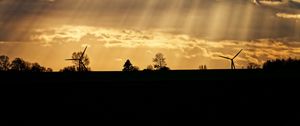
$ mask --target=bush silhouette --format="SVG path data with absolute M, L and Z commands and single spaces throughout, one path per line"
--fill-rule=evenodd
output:
M 207 70 L 207 66 L 205 65 L 200 65 L 199 68 L 199 70 Z
M 62 69 L 58 71 L 60 72 L 76 72 L 77 71 L 75 66 L 69 66 L 65 67 Z
M 159 70 L 162 71 L 169 71 L 170 69 L 170 68 L 165 66 L 165 67 L 160 68 Z
M 153 71 L 154 69 L 154 68 L 152 65 L 148 65 L 146 69 L 142 70 L 145 71 Z

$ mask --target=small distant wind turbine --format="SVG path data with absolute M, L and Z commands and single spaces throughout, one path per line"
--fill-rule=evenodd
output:
M 219 56 L 219 57 L 230 60 L 231 62 L 231 69 L 236 69 L 234 62 L 234 59 L 244 50 L 242 49 L 232 58 L 231 58 L 223 56 Z
M 88 70 L 84 64 L 83 61 L 84 55 L 86 51 L 87 47 L 88 46 L 86 46 L 81 56 L 77 59 L 67 59 L 65 60 L 74 61 L 78 61 L 78 67 L 79 71 L 83 69 L 80 68 L 83 67 L 86 72 Z

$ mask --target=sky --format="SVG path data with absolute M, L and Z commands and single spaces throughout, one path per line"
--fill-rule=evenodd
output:
M 37 62 L 45 66 L 58 70 L 66 66 L 71 66 L 72 62 L 64 61 L 74 52 L 82 51 L 88 45 L 87 54 L 90 59 L 90 67 L 96 71 L 116 71 L 121 70 L 126 60 L 130 59 L 133 64 L 143 69 L 150 65 L 156 53 L 163 53 L 166 58 L 166 62 L 171 69 L 195 69 L 204 64 L 210 69 L 230 69 L 230 62 L 217 56 L 219 55 L 232 57 L 241 49 L 245 49 L 235 60 L 237 68 L 245 67 L 249 63 L 261 64 L 267 60 L 279 58 L 299 58 L 300 54 L 300 0 L 0 0 L 0 55 L 8 55 L 12 59 L 19 57 L 31 62 Z

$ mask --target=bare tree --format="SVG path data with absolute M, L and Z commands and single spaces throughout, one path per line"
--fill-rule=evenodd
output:
M 259 65 L 255 63 L 249 63 L 247 67 L 247 69 L 261 69 L 260 65 Z
M 0 57 L 0 71 L 8 71 L 10 67 L 9 57 L 4 55 L 3 55 L 1 56 Z
M 167 68 L 167 64 L 165 60 L 167 59 L 163 57 L 165 56 L 161 53 L 157 53 L 155 56 L 155 58 L 153 60 L 154 64 L 154 68 L 157 70 L 165 70 Z
M 88 66 L 90 63 L 90 61 L 86 53 L 85 55 L 83 55 L 82 59 L 82 63 L 79 63 L 78 60 L 74 60 L 72 61 L 75 66 L 77 66 L 76 69 L 76 71 L 84 71 L 88 70 L 89 72 L 90 68 Z M 84 52 L 74 52 L 72 55 L 72 59 L 80 59 L 83 53 Z

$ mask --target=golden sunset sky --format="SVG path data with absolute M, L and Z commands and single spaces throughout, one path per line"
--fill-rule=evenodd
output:
M 300 54 L 300 0 L 284 0 L 280 1 L 264 0 L 0 0 L 0 55 L 7 55 L 11 59 L 19 57 L 31 62 L 37 62 L 45 66 L 58 70 L 66 66 L 72 65 L 72 63 L 64 60 L 71 57 L 72 52 L 82 51 L 85 46 L 89 46 L 87 53 L 91 61 L 90 67 L 95 71 L 121 70 L 124 63 L 129 58 L 133 64 L 143 69 L 152 64 L 152 59 L 156 53 L 160 52 L 165 55 L 168 66 L 172 69 L 197 69 L 199 65 L 207 65 L 209 69 L 230 69 L 230 62 L 220 58 L 216 55 L 233 56 L 241 49 L 245 49 L 235 61 L 238 69 L 251 62 L 260 64 L 269 59 L 292 57 L 299 58 Z

